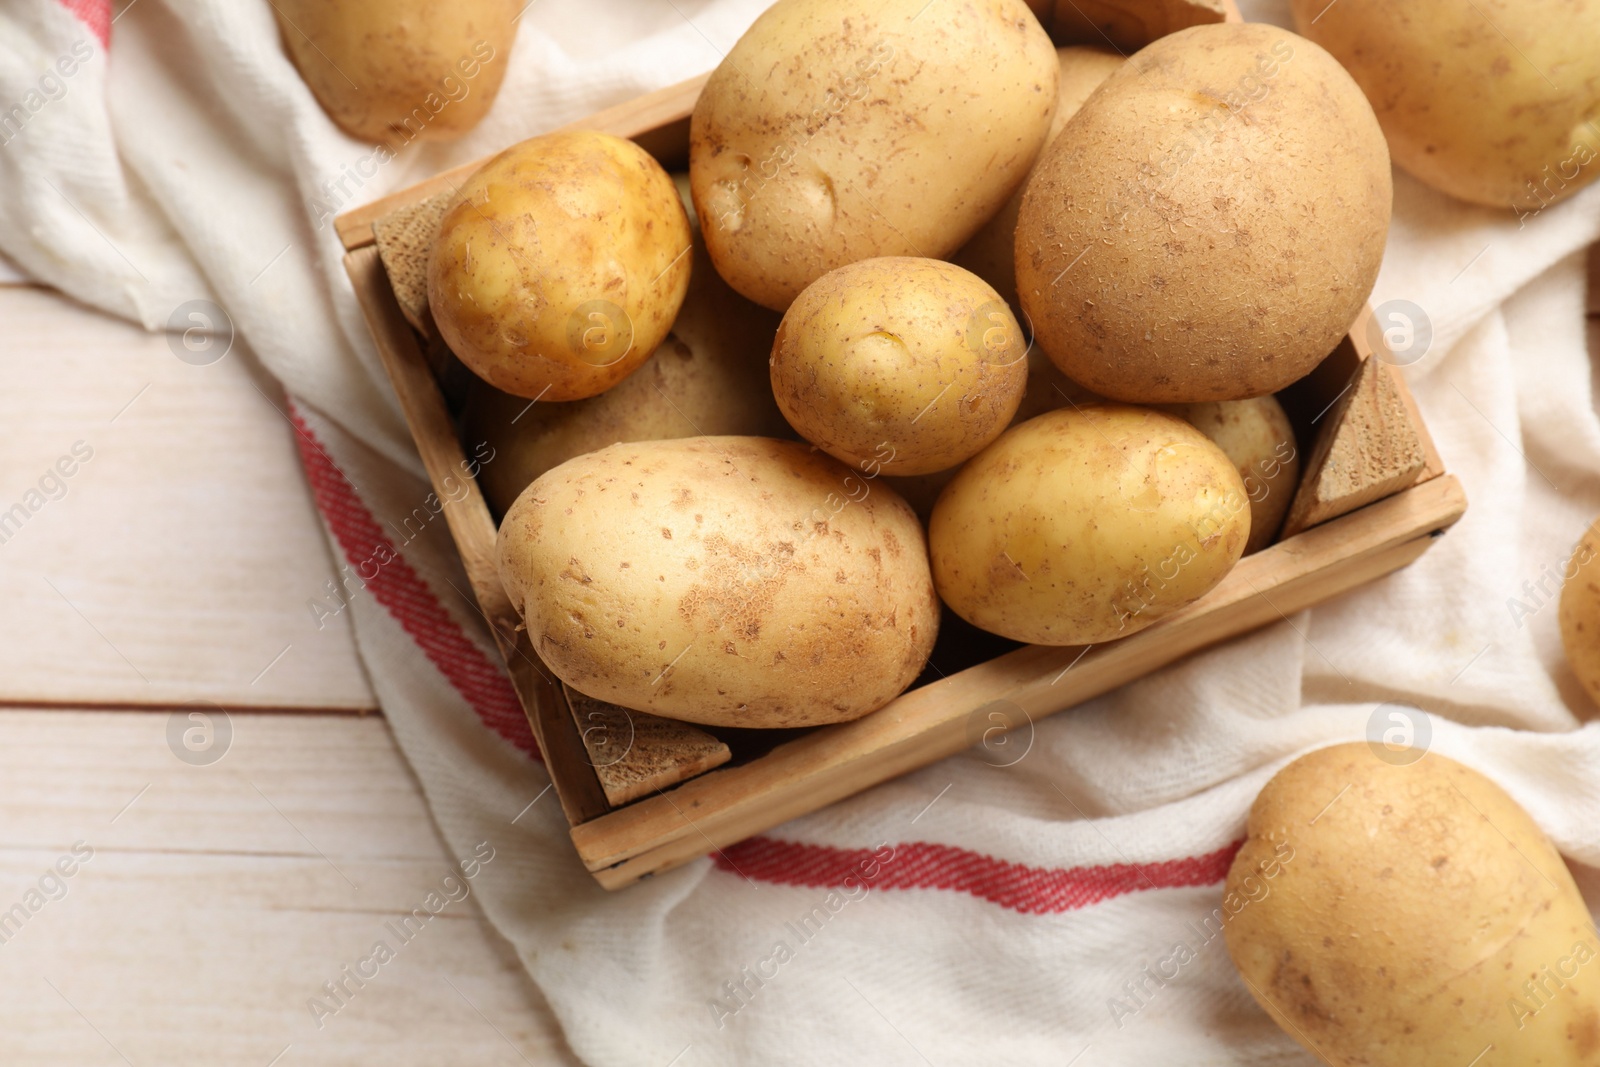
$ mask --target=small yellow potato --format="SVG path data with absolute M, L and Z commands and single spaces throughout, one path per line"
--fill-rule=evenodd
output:
M 1018 306 L 1015 269 L 1015 235 L 1026 178 L 1000 210 L 952 257 L 952 261 L 983 278 L 1014 308 Z M 1058 105 L 1046 142 L 1053 143 L 1062 129 L 1094 90 L 1125 61 L 1122 55 L 1103 48 L 1075 45 L 1058 49 L 1059 80 Z
M 655 159 L 630 141 L 591 130 L 535 136 L 494 157 L 462 184 L 459 197 L 443 218 L 429 264 L 428 301 L 441 335 L 466 366 L 497 389 L 531 399 L 566 401 L 594 396 L 617 384 L 644 362 L 666 336 L 687 292 L 691 271 L 691 228 L 671 178 Z
M 1248 540 L 1251 516 L 1243 482 L 1230 459 L 1198 430 L 1174 416 L 1153 410 L 1111 404 L 1057 409 L 1014 427 L 963 467 L 937 500 L 928 531 L 935 586 L 946 604 L 969 623 L 1014 640 L 1047 645 L 1095 644 L 1136 632 L 1197 599 L 1217 584 L 1239 559 Z
M 1484 775 L 1434 753 L 1397 758 L 1375 741 L 1336 745 L 1302 756 L 1270 779 L 1250 809 L 1246 843 L 1233 861 L 1218 917 L 1232 959 L 1257 1002 L 1289 1034 L 1326 1063 L 1371 1067 L 1465 1067 L 1470 1064 L 1563 1067 L 1600 1064 L 1600 946 L 1587 907 L 1559 853 L 1525 811 Z
M 1600 6 L 1563 0 L 1415 0 L 1399 5 L 1380 0 L 1293 0 L 1298 31 L 1324 47 L 1346 67 L 1372 103 L 1396 163 L 1422 181 L 1462 200 L 1515 211 L 1525 218 L 1577 191 L 1600 174 Z
M 525 490 L 502 521 L 497 567 L 508 594 L 525 621 L 533 646 L 561 679 L 588 696 L 671 718 L 722 726 L 797 727 L 855 719 L 886 704 L 920 674 L 936 638 L 939 614 L 921 528 L 907 504 L 881 483 L 851 471 L 803 443 L 749 437 L 699 437 L 690 439 L 617 444 L 571 460 L 541 476 Z
M 1569 665 L 1591 699 L 1600 706 L 1600 557 L 1600 521 L 1596 521 L 1580 540 L 1564 569 L 1564 580 L 1559 605 L 1559 623 L 1563 647 Z
M 962 246 L 1020 185 L 1043 145 L 1056 107 L 1058 74 L 1053 45 L 1023 0 L 953 3 L 930 11 L 926 0 L 778 0 L 753 23 L 714 71 L 696 103 L 690 129 L 690 175 L 711 259 L 733 288 L 765 306 L 784 311 L 806 286 L 828 271 L 852 262 L 880 256 L 946 257 Z
M 1047 151 L 1027 184 L 1015 236 L 1018 297 L 1038 343 L 1066 375 L 1107 398 L 1136 403 L 1181 403 L 1249 398 L 1275 392 L 1301 377 L 1333 350 L 1365 306 L 1382 258 L 1391 209 L 1391 171 L 1382 133 L 1362 92 L 1331 56 L 1309 41 L 1273 26 L 1255 23 L 1196 26 L 1162 38 L 1132 56 L 1094 92 Z
M 800 434 L 836 458 L 869 474 L 924 475 L 957 465 L 997 438 L 1012 420 L 1029 378 L 1025 342 L 1010 309 L 993 289 L 972 273 L 945 261 L 888 257 L 860 261 L 832 271 L 808 285 L 785 314 L 771 353 L 771 386 L 782 413 Z
M 711 267 L 703 245 L 696 235 L 690 286 L 669 335 L 642 367 L 608 391 L 586 400 L 536 403 L 502 392 L 475 378 L 468 390 L 461 437 L 469 452 L 484 443 L 495 458 L 484 464 L 476 479 L 497 514 L 503 514 L 525 487 L 541 474 L 567 460 L 613 443 L 708 435 L 793 436 L 771 393 L 768 358 L 781 316 L 735 294 Z M 673 175 L 682 199 L 689 204 L 687 175 Z
M 1238 401 L 1224 401 L 1172 406 L 1167 410 L 1190 423 L 1221 448 L 1238 469 L 1250 501 L 1251 530 L 1245 553 L 1250 554 L 1272 543 L 1284 519 L 1299 483 L 1300 461 L 1294 429 L 1277 398 L 1266 396 Z
M 503 78 L 515 34 L 519 0 L 459 0 L 448 5 L 421 0 L 275 0 L 272 4 L 286 51 L 320 105 L 337 125 L 354 137 L 399 147 L 414 140 L 449 140 L 471 130 L 489 110 Z

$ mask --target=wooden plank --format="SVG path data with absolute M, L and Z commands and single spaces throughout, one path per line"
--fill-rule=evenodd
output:
M 469 468 L 441 392 L 388 284 L 376 246 L 371 244 L 346 254 L 344 261 L 380 355 L 439 501 L 445 501 L 443 513 L 482 614 L 490 626 L 549 769 L 568 821 L 582 821 L 607 812 L 610 808 L 567 705 L 565 693 L 529 643 L 520 618 L 499 580 L 496 563 L 497 528 L 476 480 L 466 474 Z
M 232 746 L 211 766 L 183 765 L 166 748 L 167 715 L 136 713 L 9 710 L 0 716 L 0 911 L 9 910 L 79 840 L 94 854 L 64 881 L 66 893 L 33 912 L 0 948 L 0 1044 L 7 1067 L 43 1067 L 50 1064 L 135 1064 L 267 1064 L 284 1051 L 280 1066 L 361 1063 L 408 1067 L 445 1063 L 575 1064 L 545 1003 L 508 946 L 480 916 L 474 893 L 446 907 L 402 945 L 386 925 L 418 908 L 457 860 L 435 835 L 424 799 L 380 718 L 234 714 Z M 396 956 L 319 1027 L 307 1002 L 386 937 Z M 505 797 L 503 847 L 519 832 L 510 821 L 534 794 Z M 482 886 L 506 860 L 499 849 L 473 884 Z M 542 817 L 537 808 L 518 824 Z
M 586 864 L 607 888 L 620 887 L 942 758 L 971 746 L 971 718 L 996 701 L 1008 700 L 1036 719 L 1097 696 L 1217 641 L 1262 626 L 1404 565 L 1427 549 L 1433 532 L 1448 527 L 1464 512 L 1466 502 L 1456 478 L 1445 475 L 1245 558 L 1216 589 L 1193 605 L 1137 634 L 1093 651 L 1029 646 L 910 692 L 864 719 L 819 730 L 779 747 L 757 762 L 711 772 L 671 791 L 572 829 L 572 838 Z
M 169 704 L 200 697 L 239 707 L 373 709 L 376 703 L 360 666 L 346 614 L 312 611 L 338 573 L 308 491 L 280 393 L 239 344 L 209 366 L 179 360 L 168 340 L 35 287 L 0 288 L 6 343 L 0 351 L 0 602 L 0 643 L 9 651 L 0 685 L 0 702 Z
M 691 724 L 629 709 L 582 694 L 568 686 L 563 686 L 585 748 L 585 760 L 595 768 L 608 804 L 614 808 L 674 785 L 728 762 L 732 753 L 724 742 Z
M 1347 513 L 1415 483 L 1424 472 L 1427 460 L 1402 397 L 1398 371 L 1375 357 L 1360 361 L 1350 385 L 1333 404 L 1325 424 L 1305 465 L 1280 536 L 1286 539 L 1308 528 Z
M 634 138 L 685 121 L 709 76 L 709 72 L 619 104 L 559 129 L 588 129 Z M 370 245 L 375 240 L 373 224 L 388 214 L 440 194 L 455 191 L 462 182 L 492 157 L 487 157 L 452 168 L 424 181 L 338 216 L 334 227 L 348 252 Z
M 1416 434 L 1424 455 L 1424 466 L 1417 478 L 1419 482 L 1443 474 L 1446 468 L 1430 432 L 1403 374 L 1396 368 L 1391 368 L 1391 378 L 1409 418 L 1412 432 Z M 1366 323 L 1373 317 L 1370 305 L 1364 309 L 1363 317 L 1351 331 L 1341 349 L 1349 346 L 1358 360 L 1366 360 L 1375 354 L 1370 344 Z

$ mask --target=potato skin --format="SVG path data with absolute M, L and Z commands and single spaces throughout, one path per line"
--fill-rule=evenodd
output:
M 691 270 L 691 229 L 671 178 L 651 156 L 632 142 L 591 130 L 532 137 L 496 156 L 463 183 L 458 200 L 444 216 L 429 264 L 429 304 L 443 337 L 464 364 L 496 388 L 523 397 L 563 402 L 593 396 L 618 383 L 646 360 L 668 332 L 687 291 Z
M 1250 501 L 1251 530 L 1244 554 L 1250 554 L 1271 545 L 1283 521 L 1299 483 L 1300 461 L 1294 429 L 1277 398 L 1266 396 L 1244 400 L 1175 405 L 1165 409 L 1194 426 L 1220 447 L 1238 469 Z
M 567 460 L 613 443 L 708 435 L 793 436 L 771 393 L 767 360 L 781 316 L 740 297 L 714 272 L 690 217 L 695 236 L 694 264 L 687 294 L 668 337 L 639 369 L 608 391 L 586 400 L 534 403 L 502 392 L 475 378 L 468 390 L 461 433 L 470 453 L 479 442 L 489 445 L 495 458 L 482 466 L 477 481 L 497 515 L 503 515 L 523 489 L 541 474 Z M 673 175 L 681 197 L 688 203 L 687 176 Z
M 1219 582 L 1239 559 L 1249 536 L 1250 512 L 1242 480 L 1228 457 L 1199 431 L 1171 415 L 1152 410 L 1109 404 L 1058 409 L 1014 427 L 963 467 L 935 504 L 929 527 L 930 554 L 936 586 L 945 604 L 970 623 L 1014 640 L 1047 645 L 1092 644 L 1134 633 L 1197 599 Z
M 1020 184 L 1043 144 L 1056 106 L 1058 74 L 1053 45 L 1022 0 L 952 4 L 932 18 L 915 17 L 927 0 L 779 0 L 760 16 L 714 71 L 695 106 L 690 131 L 690 171 L 694 197 L 713 262 L 734 289 L 765 306 L 784 311 L 806 286 L 828 271 L 860 259 L 889 255 L 946 257 L 968 240 Z
M 587 695 L 663 716 L 716 726 L 791 727 L 851 720 L 883 706 L 920 673 L 936 637 L 939 616 L 921 529 L 904 500 L 801 443 L 750 437 L 703 437 L 680 440 L 619 444 L 573 459 L 538 478 L 517 500 L 501 525 L 498 570 L 538 652 L 561 679 Z
M 1018 307 L 1015 268 L 1015 235 L 1026 178 L 997 213 L 952 257 L 952 261 L 976 274 L 992 286 L 1014 308 Z M 1103 48 L 1076 45 L 1057 49 L 1059 72 L 1058 105 L 1047 136 L 1046 145 L 1054 142 L 1063 128 L 1092 92 L 1126 60 L 1123 56 Z
M 273 7 L 285 48 L 308 87 L 331 119 L 347 133 L 364 140 L 400 145 L 414 140 L 449 140 L 471 130 L 489 110 L 505 73 L 519 5 L 513 0 L 463 0 L 448 5 L 424 0 L 275 0 Z
M 1108 398 L 1141 403 L 1176 403 L 1249 398 L 1274 392 L 1301 377 L 1331 352 L 1363 308 L 1379 268 L 1390 215 L 1392 188 L 1387 150 L 1371 109 L 1347 74 L 1320 47 L 1264 23 L 1197 26 L 1160 39 L 1135 55 L 1100 86 L 1047 151 L 1026 188 L 1017 230 L 1016 265 L 1019 298 L 1039 344 L 1067 375 Z
M 1300 32 L 1325 48 L 1346 67 L 1372 103 L 1396 163 L 1427 184 L 1467 201 L 1529 215 L 1575 192 L 1597 177 L 1600 109 L 1600 6 L 1556 0 L 1417 0 L 1399 5 L 1367 0 L 1325 8 L 1325 0 L 1293 0 L 1295 20 Z
M 1256 1000 L 1289 1034 L 1333 1063 L 1385 1067 L 1461 1067 L 1493 1048 L 1481 1061 L 1543 1067 L 1600 1063 L 1600 948 L 1587 908 L 1560 856 L 1528 814 L 1487 777 L 1432 752 L 1404 766 L 1388 762 L 1362 741 L 1325 748 L 1295 760 L 1269 781 L 1250 810 L 1246 841 L 1227 879 L 1225 938 L 1230 953 Z
M 1095 404 L 1103 401 L 1063 375 L 1034 345 L 1027 354 L 1027 374 L 1025 392 L 1010 425 L 1014 426 L 1046 412 L 1065 406 Z M 960 470 L 958 466 L 929 474 L 900 476 L 884 474 L 885 482 L 905 499 L 924 523 L 928 522 L 939 495 Z
M 947 262 L 906 257 L 885 257 L 856 262 L 827 273 L 807 287 L 785 313 L 771 353 L 771 387 L 782 413 L 800 434 L 836 458 L 869 474 L 926 475 L 955 466 L 994 441 L 1012 420 L 1027 384 L 1028 368 L 1022 332 L 1002 298 L 976 275 Z
M 1562 642 L 1568 664 L 1592 700 L 1600 706 L 1600 557 L 1600 519 L 1582 537 L 1564 568 L 1565 578 L 1559 603 L 1559 623 Z

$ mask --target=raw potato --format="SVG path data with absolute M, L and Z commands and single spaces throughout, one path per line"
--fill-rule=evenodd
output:
M 944 258 L 963 245 L 1018 187 L 1043 145 L 1058 98 L 1054 48 L 1023 0 L 952 4 L 924 19 L 916 17 L 928 0 L 780 0 L 758 18 L 711 75 L 691 116 L 690 153 L 691 184 L 713 262 L 735 289 L 764 306 L 784 311 L 807 285 L 834 268 L 862 259 L 891 255 Z
M 1299 758 L 1270 780 L 1251 808 L 1246 841 L 1229 872 L 1223 929 L 1230 954 L 1256 1000 L 1286 1032 L 1331 1063 L 1375 1067 L 1462 1067 L 1473 1063 L 1547 1067 L 1600 1064 L 1600 949 L 1588 910 L 1559 854 L 1529 816 L 1495 784 L 1476 772 L 1434 753 L 1398 766 L 1365 742 L 1325 748 Z
M 1015 640 L 1046 645 L 1093 644 L 1134 633 L 1199 598 L 1219 582 L 1240 558 L 1249 535 L 1250 511 L 1241 478 L 1228 456 L 1196 429 L 1173 416 L 1152 410 L 1110 404 L 1056 410 L 1014 427 L 963 467 L 936 503 L 929 528 L 930 552 L 938 594 L 956 613 L 976 626 Z
M 618 444 L 569 461 L 532 483 L 503 520 L 498 545 L 500 577 L 527 626 L 534 647 L 561 679 L 587 695 L 671 718 L 722 726 L 789 727 L 853 720 L 887 703 L 919 675 L 937 637 L 938 612 L 921 528 L 904 500 L 803 444 L 752 437 L 701 437 L 682 440 Z
M 287 53 L 330 119 L 352 136 L 397 147 L 417 139 L 452 139 L 472 129 L 489 110 L 505 73 L 519 6 L 517 0 L 458 0 L 450 5 L 420 0 L 275 0 L 273 6 Z
M 1293 0 L 1297 27 L 1343 62 L 1372 103 L 1396 163 L 1421 180 L 1460 199 L 1529 215 L 1575 192 L 1599 174 L 1600 121 L 1600 5 L 1553 0 L 1420 0 L 1398 5 L 1381 0 L 1346 0 L 1327 8 L 1325 0 Z
M 1273 543 L 1298 486 L 1300 463 L 1293 426 L 1275 397 L 1267 396 L 1246 400 L 1213 402 L 1172 406 L 1167 410 L 1193 425 L 1220 447 L 1239 470 L 1250 502 L 1251 534 L 1244 553 L 1250 554 Z
M 604 392 L 639 367 L 666 336 L 685 296 L 691 272 L 691 228 L 673 182 L 655 159 L 630 141 L 590 130 L 543 135 L 518 144 L 492 159 L 462 184 L 459 197 L 443 218 L 429 264 L 428 301 L 442 336 L 464 364 L 494 387 L 521 397 L 558 401 L 582 399 Z
M 951 260 L 987 281 L 1013 307 L 1017 307 L 1014 255 L 1016 227 L 1026 178 L 997 214 L 986 223 Z M 1059 70 L 1058 105 L 1047 138 L 1047 144 L 1053 143 L 1062 129 L 1093 91 L 1125 61 L 1123 56 L 1105 49 L 1085 46 L 1069 46 L 1057 50 Z
M 1600 557 L 1600 520 L 1596 521 L 1579 542 L 1564 569 L 1564 583 L 1560 599 L 1559 620 L 1563 648 L 1570 667 L 1593 701 L 1600 705 Z
M 1391 175 L 1382 133 L 1355 83 L 1322 48 L 1264 23 L 1198 26 L 1163 38 L 1138 53 L 1102 84 L 1046 153 L 1026 188 L 1017 231 L 1016 264 L 1019 298 L 1039 344 L 1066 374 L 1107 398 L 1144 403 L 1177 403 L 1248 398 L 1274 392 L 1301 377 L 1331 352 L 1365 305 L 1382 258 L 1391 205 Z
M 781 411 L 798 432 L 834 457 L 868 474 L 925 475 L 958 465 L 994 440 L 1010 423 L 1029 379 L 1025 346 L 1019 326 L 1001 297 L 977 276 L 950 263 L 927 259 L 888 257 L 860 261 L 830 272 L 808 286 L 785 314 L 771 353 L 771 386 Z
M 469 452 L 479 443 L 487 443 L 496 458 L 483 465 L 477 481 L 497 514 L 504 514 L 524 488 L 541 474 L 567 460 L 616 442 L 664 439 L 702 435 L 791 436 L 791 432 L 771 395 L 767 358 L 781 317 L 736 295 L 713 270 L 697 238 L 689 289 L 670 333 L 645 364 L 615 387 L 593 398 L 562 403 L 536 402 L 504 393 L 476 379 L 468 394 L 462 432 Z M 687 177 L 673 176 L 681 197 L 688 200 Z
M 1028 352 L 1026 389 L 1010 424 L 1014 426 L 1059 407 L 1098 403 L 1102 400 L 1068 379 L 1035 347 Z M 939 496 L 961 468 L 957 466 L 929 474 L 901 476 L 885 475 L 885 482 L 908 502 L 921 520 L 926 523 Z

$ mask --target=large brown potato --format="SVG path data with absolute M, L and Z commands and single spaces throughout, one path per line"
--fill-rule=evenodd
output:
M 1022 0 L 954 3 L 930 10 L 926 0 L 779 0 L 760 16 L 714 71 L 695 105 L 690 134 L 690 169 L 694 196 L 712 259 L 733 288 L 765 306 L 783 311 L 807 285 L 828 271 L 861 259 L 885 256 L 945 257 L 964 244 L 1020 184 L 1044 142 L 1057 100 L 1057 66 L 1052 43 Z
M 1198 26 L 1161 39 L 1135 55 L 1094 93 L 1042 159 L 1026 189 L 1017 231 L 1016 264 L 1019 298 L 1042 348 L 1066 374 L 1105 397 L 1148 404 L 1240 399 L 1274 392 L 1305 374 L 1333 349 L 1365 304 L 1381 261 L 1390 213 L 1391 181 L 1387 151 L 1372 110 L 1348 75 L 1319 47 L 1282 29 L 1258 24 Z
M 1600 4 L 1565 0 L 1338 0 L 1293 0 L 1294 18 L 1300 32 L 1324 47 L 1347 68 L 1372 103 L 1396 163 L 1426 183 L 1461 199 L 1531 215 L 1581 189 L 1600 172 Z
M 532 399 L 563 401 L 595 396 L 618 383 L 645 361 L 668 332 L 687 291 L 691 272 L 691 228 L 672 179 L 655 159 L 631 141 L 591 130 L 532 137 L 493 158 L 463 183 L 454 203 L 442 219 L 429 264 L 428 301 L 442 337 L 466 366 L 497 389 Z
M 459 0 L 448 5 L 429 0 L 275 0 L 272 5 L 287 52 L 316 99 L 336 124 L 357 138 L 400 146 L 415 139 L 449 139 L 465 133 L 479 122 L 497 95 L 515 34 L 519 0 Z
M 794 727 L 854 719 L 887 703 L 920 674 L 937 634 L 938 612 L 921 528 L 904 500 L 805 444 L 750 437 L 697 437 L 692 439 L 618 444 L 569 461 L 541 476 L 520 496 L 502 523 L 498 545 L 500 577 L 526 623 L 534 647 L 560 678 L 588 696 L 665 716 L 719 726 Z

